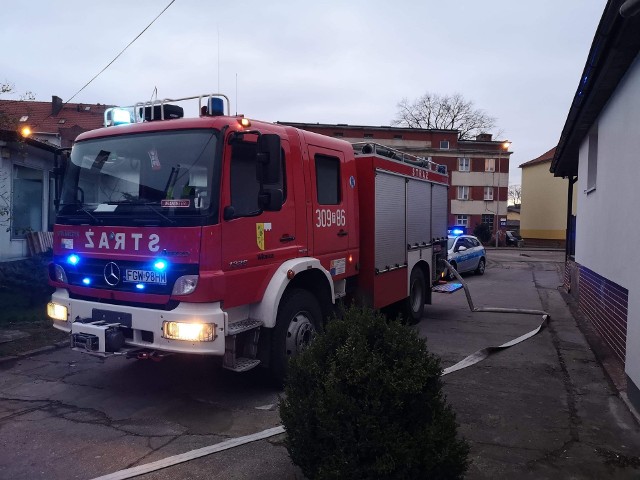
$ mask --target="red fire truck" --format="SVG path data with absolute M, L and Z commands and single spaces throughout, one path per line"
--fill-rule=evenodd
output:
M 372 143 L 355 144 L 283 125 L 250 120 L 224 112 L 221 94 L 212 94 L 165 102 L 141 103 L 127 110 L 111 109 L 104 114 L 107 127 L 79 135 L 68 157 L 60 163 L 53 259 L 49 269 L 50 282 L 56 289 L 47 308 L 55 327 L 70 333 L 72 348 L 102 356 L 118 354 L 158 357 L 171 353 L 221 356 L 225 368 L 241 372 L 263 363 L 278 380 L 284 377 L 288 358 L 306 347 L 340 299 L 347 298 L 377 308 L 403 304 L 410 320 L 419 320 L 431 298 L 431 287 L 443 270 L 438 258 L 446 258 L 447 216 L 447 174 L 443 166 Z M 176 101 L 197 100 L 199 117 L 185 119 Z

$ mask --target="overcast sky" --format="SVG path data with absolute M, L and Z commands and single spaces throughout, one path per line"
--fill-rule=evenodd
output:
M 427 92 L 444 95 L 458 92 L 495 118 L 504 138 L 513 141 L 510 184 L 520 184 L 520 164 L 543 154 L 557 143 L 606 0 L 541 0 L 525 2 L 514 0 L 402 1 L 262 1 L 222 2 L 198 0 L 178 0 L 108 69 L 72 101 L 128 105 L 148 99 L 157 86 L 160 98 L 189 96 L 219 91 L 231 97 L 231 110 L 260 120 L 277 121 L 389 125 L 402 98 L 414 99 Z M 37 100 L 50 101 L 52 94 L 67 100 L 107 64 L 168 5 L 170 0 L 111 0 L 107 2 L 31 0 L 27 2 L 0 0 L 0 40 L 2 47 L 0 81 L 12 83 L 18 93 L 32 90 Z

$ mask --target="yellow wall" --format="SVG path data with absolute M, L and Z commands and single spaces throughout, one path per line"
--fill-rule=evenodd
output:
M 559 240 L 564 240 L 566 235 L 568 180 L 554 177 L 549 171 L 550 161 L 522 167 L 521 200 L 520 233 L 523 238 Z

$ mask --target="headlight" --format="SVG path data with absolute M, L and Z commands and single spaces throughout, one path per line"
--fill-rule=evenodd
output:
M 68 311 L 67 307 L 62 305 L 51 302 L 47 303 L 47 315 L 51 318 L 55 320 L 67 321 Z
M 215 337 L 215 324 L 171 322 L 163 322 L 163 337 L 169 339 L 192 341 L 213 341 Z
M 197 286 L 198 280 L 198 275 L 186 275 L 178 278 L 175 283 L 173 288 L 172 295 L 186 295 L 194 292 Z

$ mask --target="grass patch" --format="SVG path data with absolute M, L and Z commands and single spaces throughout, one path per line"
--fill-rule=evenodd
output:
M 55 344 L 56 343 L 68 339 L 69 334 L 56 329 L 52 325 L 50 320 L 44 318 L 38 321 L 33 321 L 22 323 L 14 323 L 7 327 L 3 324 L 1 328 L 21 331 L 28 334 L 27 337 L 0 344 L 0 357 L 13 356 L 43 347 Z
M 47 283 L 47 266 L 51 257 L 50 253 L 32 257 L 28 259 L 11 262 L 0 263 L 0 330 L 17 330 L 28 334 L 27 337 L 7 342 L 0 343 L 0 356 L 15 355 L 53 344 L 67 338 L 68 334 L 55 329 L 46 314 L 46 305 L 53 290 Z

